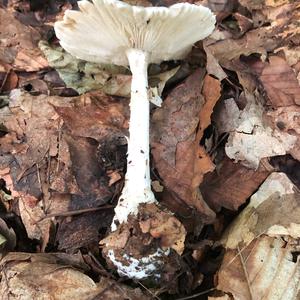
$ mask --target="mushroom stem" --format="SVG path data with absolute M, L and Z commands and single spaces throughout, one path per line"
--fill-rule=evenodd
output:
M 150 171 L 149 164 L 149 120 L 150 106 L 148 94 L 148 82 L 147 69 L 149 56 L 147 52 L 137 49 L 130 49 L 126 52 L 132 74 L 130 110 L 130 116 L 127 163 L 127 172 L 125 178 L 125 184 L 117 205 L 115 209 L 115 217 L 112 226 L 112 230 L 116 230 L 116 220 L 120 223 L 126 222 L 129 214 L 137 214 L 139 203 L 150 203 L 156 201 L 153 193 L 151 189 Z

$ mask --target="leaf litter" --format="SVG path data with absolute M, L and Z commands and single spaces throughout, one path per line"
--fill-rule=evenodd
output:
M 163 281 L 159 287 L 145 282 L 124 282 L 104 263 L 97 243 L 105 237 L 113 216 L 113 208 L 122 188 L 126 162 L 126 141 L 129 113 L 128 98 L 130 91 L 131 75 L 127 69 L 110 65 L 102 66 L 77 60 L 59 48 L 52 29 L 55 20 L 61 18 L 65 9 L 76 8 L 76 1 L 49 1 L 42 5 L 35 1 L 0 1 L 0 19 L 0 203 L 1 294 L 5 297 L 13 294 L 16 299 L 22 299 L 24 291 L 33 298 L 129 299 L 178 299 L 190 296 L 217 299 L 278 299 L 280 293 L 288 299 L 297 299 L 299 292 L 299 227 L 299 175 L 297 171 L 299 156 L 299 70 L 299 3 L 287 1 L 199 1 L 211 8 L 217 16 L 217 27 L 211 36 L 195 47 L 191 55 L 184 62 L 171 62 L 150 66 L 150 84 L 153 104 L 151 122 L 152 185 L 160 202 L 171 210 L 184 226 L 176 232 L 172 219 L 159 214 L 140 223 L 138 231 L 160 238 L 184 257 L 172 265 L 178 271 L 178 278 L 171 282 Z M 128 231 L 110 241 L 121 246 L 126 244 Z M 157 5 L 157 1 L 141 1 L 139 5 L 149 6 Z M 160 1 L 160 5 L 171 5 L 178 1 Z M 68 282 L 68 290 L 61 282 Z

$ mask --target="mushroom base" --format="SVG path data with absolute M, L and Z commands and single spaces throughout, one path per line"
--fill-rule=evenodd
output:
M 156 203 L 144 204 L 139 205 L 137 216 L 130 215 L 126 223 L 119 224 L 116 231 L 114 231 L 107 237 L 101 241 L 103 248 L 102 252 L 110 267 L 116 268 L 120 276 L 125 276 L 132 279 L 144 281 L 149 284 L 158 286 L 169 285 L 171 281 L 176 282 L 175 278 L 176 274 L 180 268 L 180 256 L 184 249 L 184 243 L 186 232 L 182 224 L 167 210 L 163 210 Z

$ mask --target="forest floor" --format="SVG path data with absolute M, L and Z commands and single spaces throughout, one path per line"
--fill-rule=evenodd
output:
M 126 160 L 131 74 L 129 69 L 112 65 L 99 65 L 76 59 L 60 47 L 53 28 L 54 22 L 62 18 L 66 9 L 78 9 L 77 2 L 69 0 L 0 0 L 0 258 L 0 294 L 3 299 L 245 299 L 300 299 L 300 195 L 300 1 L 278 0 L 205 0 L 196 2 L 210 8 L 217 17 L 216 29 L 208 38 L 196 44 L 188 57 L 182 61 L 165 62 L 149 67 L 149 83 L 155 99 L 163 99 L 161 107 L 151 104 L 151 169 L 152 187 L 158 200 L 178 218 L 187 232 L 182 256 L 178 257 L 178 270 L 170 272 L 170 282 L 156 285 L 121 277 L 103 259 L 99 243 L 108 233 L 116 204 L 124 183 Z M 177 0 L 129 0 L 130 4 L 146 6 L 171 6 Z

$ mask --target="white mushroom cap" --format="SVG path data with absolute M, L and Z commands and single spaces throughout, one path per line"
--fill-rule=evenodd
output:
M 100 63 L 111 63 L 119 65 L 128 66 L 128 60 L 125 52 L 131 48 L 139 49 L 149 53 L 149 62 L 158 63 L 164 60 L 179 59 L 183 58 L 187 53 L 195 42 L 205 38 L 213 31 L 215 22 L 215 17 L 211 11 L 206 7 L 185 3 L 176 4 L 168 8 L 164 7 L 144 7 L 132 6 L 120 1 L 114 0 L 93 0 L 93 3 L 85 0 L 78 2 L 80 11 L 66 10 L 63 21 L 55 22 L 55 31 L 60 43 L 64 49 L 76 57 L 88 61 Z

